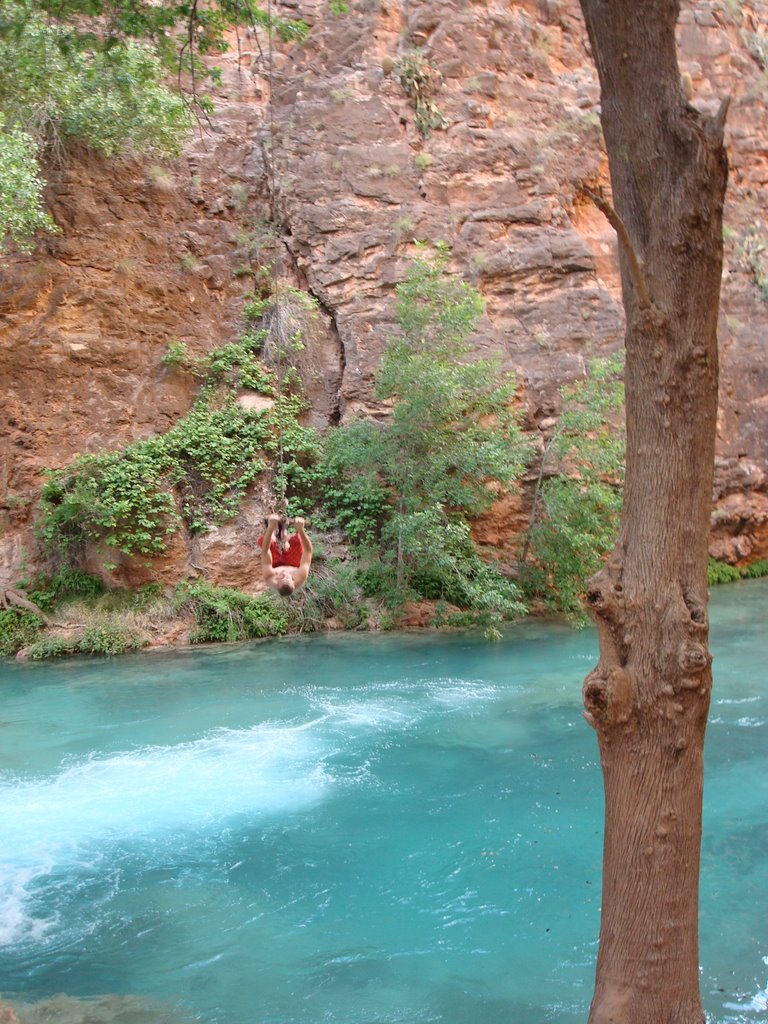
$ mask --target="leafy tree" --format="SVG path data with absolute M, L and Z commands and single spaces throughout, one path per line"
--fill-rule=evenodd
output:
M 413 597 L 443 598 L 464 607 L 500 615 L 518 612 L 517 588 L 480 559 L 470 536 L 468 521 L 489 508 L 495 497 L 487 482 L 494 480 L 510 487 L 521 471 L 528 450 L 512 407 L 515 391 L 514 378 L 500 373 L 498 363 L 491 360 L 470 361 L 469 339 L 484 306 L 477 290 L 448 273 L 449 252 L 443 245 L 430 257 L 424 254 L 415 260 L 397 292 L 397 315 L 401 334 L 389 343 L 377 376 L 377 396 L 391 408 L 385 424 L 358 419 L 329 433 L 321 474 L 327 478 L 325 497 L 359 552 L 368 549 L 367 587 L 397 603 Z
M 37 148 L 33 138 L 16 126 L 5 130 L 5 120 L 0 114 L 0 245 L 3 237 L 23 251 L 30 249 L 30 240 L 37 231 L 56 231 L 56 225 L 42 207 L 42 194 L 44 185 L 36 155 Z
M 623 359 L 615 357 L 592 361 L 586 379 L 561 390 L 563 404 L 560 420 L 543 452 L 534 498 L 530 527 L 521 558 L 523 579 L 527 589 L 554 609 L 563 612 L 578 624 L 584 623 L 583 600 L 587 580 L 599 567 L 616 540 L 621 514 L 625 451 L 623 420 Z M 558 472 L 545 479 L 554 464 Z M 532 564 L 527 561 L 530 552 Z
M 148 0 L 1 0 L 0 13 L 0 249 L 13 245 L 27 249 L 36 230 L 51 230 L 53 224 L 43 210 L 41 163 L 53 156 L 61 161 L 70 142 L 76 140 L 109 157 L 128 152 L 174 156 L 193 123 L 193 113 L 207 117 L 213 107 L 200 89 L 207 76 L 217 78 L 216 68 L 204 67 L 200 57 L 226 49 L 225 31 L 236 24 L 269 25 L 267 13 L 249 0 L 217 0 L 204 6 L 182 0 L 153 3 Z M 283 37 L 302 38 L 307 29 L 303 22 L 273 19 L 273 25 Z M 181 91 L 165 84 L 171 72 Z
M 601 120 L 609 160 L 614 206 L 595 196 L 619 235 L 626 338 L 627 459 L 622 520 L 618 541 L 602 570 L 588 583 L 587 600 L 599 627 L 600 662 L 583 683 L 586 716 L 596 731 L 601 755 L 606 807 L 600 940 L 590 1024 L 703 1024 L 698 957 L 698 888 L 703 780 L 703 745 L 712 684 L 711 659 L 708 649 L 707 564 L 718 394 L 717 325 L 723 254 L 722 213 L 728 170 L 723 138 L 727 101 L 713 117 L 688 104 L 677 64 L 676 34 L 679 0 L 580 0 L 601 84 Z

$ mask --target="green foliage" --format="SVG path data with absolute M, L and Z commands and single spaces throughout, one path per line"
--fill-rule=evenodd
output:
M 190 637 L 192 643 L 227 642 L 281 635 L 287 631 L 288 617 L 271 595 L 267 594 L 252 597 L 234 589 L 217 587 L 202 579 L 183 581 L 177 586 L 175 595 L 177 607 L 192 611 L 198 627 Z
M 217 0 L 207 5 L 189 4 L 187 0 L 42 0 L 3 0 L 0 10 L 0 111 L 6 127 L 0 126 L 0 242 L 28 248 L 36 230 L 52 230 L 54 225 L 42 207 L 41 153 L 54 151 L 59 159 L 71 140 L 77 140 L 110 157 L 126 152 L 174 155 L 193 123 L 193 111 L 207 118 L 213 108 L 210 99 L 199 91 L 205 80 L 220 81 L 220 71 L 202 63 L 200 56 L 226 50 L 225 32 L 235 24 L 270 27 L 269 14 L 250 0 Z M 308 31 L 304 22 L 272 18 L 271 25 L 283 39 L 302 40 Z M 187 95 L 181 95 L 164 84 L 171 71 L 175 81 L 187 83 Z
M 458 615 L 453 611 L 441 620 L 447 624 L 480 627 L 489 637 L 497 639 L 502 621 L 524 614 L 525 608 L 516 585 L 500 573 L 497 568 L 480 557 L 472 540 L 469 524 L 457 515 L 449 519 L 439 504 L 415 513 L 394 515 L 382 530 L 382 548 L 361 574 L 361 581 L 365 594 L 383 598 L 397 622 L 397 614 L 406 600 L 419 599 L 438 601 L 462 610 Z
M 768 560 L 764 559 L 753 562 L 753 563 L 741 568 L 742 577 L 746 579 L 751 579 L 762 578 L 768 576 Z
M 30 135 L 16 126 L 5 130 L 5 120 L 0 113 L 0 251 L 10 244 L 23 251 L 31 250 L 31 240 L 37 231 L 55 232 L 59 229 L 42 207 L 42 194 L 44 186 L 37 157 L 37 147 Z
M 263 348 L 265 333 L 262 329 L 244 334 L 239 341 L 228 344 L 217 349 L 208 357 L 205 366 L 206 375 L 212 380 L 226 383 L 232 388 L 245 388 L 257 391 L 266 395 L 274 396 L 276 392 L 276 378 L 274 372 L 268 369 L 256 358 Z
M 164 69 L 153 48 L 146 44 L 89 30 L 85 22 L 73 20 L 83 9 L 77 4 L 47 6 L 31 0 L 5 0 L 0 17 L 0 240 L 28 250 L 36 230 L 56 230 L 42 206 L 43 183 L 39 167 L 41 155 L 52 150 L 60 154 L 70 140 L 79 140 L 110 157 L 128 151 L 175 155 L 192 122 L 181 97 L 169 91 L 163 84 Z
M 256 296 L 244 305 L 243 310 L 243 317 L 248 321 L 253 321 L 261 318 L 270 306 L 269 300 L 260 296 Z
M 447 122 L 437 107 L 434 98 L 442 83 L 442 76 L 434 64 L 419 50 L 415 49 L 399 57 L 393 64 L 393 74 L 403 88 L 415 112 L 415 124 L 421 134 L 426 137 L 434 130 L 447 128 Z
M 346 0 L 329 0 L 329 10 L 332 15 L 336 17 L 340 16 L 349 12 L 349 6 Z
M 73 655 L 92 655 L 111 656 L 123 654 L 133 650 L 137 650 L 146 645 L 146 641 L 135 632 L 116 625 L 87 626 L 82 631 L 71 636 L 53 636 L 45 637 L 29 647 L 29 657 L 34 660 L 40 660 Z
M 0 31 L 0 103 L 11 125 L 21 125 L 42 146 L 55 145 L 74 137 L 111 157 L 128 149 L 174 155 L 190 125 L 182 99 L 163 86 L 164 67 L 149 45 L 128 39 L 113 38 L 110 45 L 94 32 L 79 31 L 74 22 L 48 17 L 34 0 L 6 0 Z
M 358 419 L 327 434 L 320 470 L 324 501 L 354 545 L 371 545 L 377 541 L 386 517 L 391 513 L 391 496 L 390 489 L 380 469 L 389 454 L 385 429 L 371 420 Z
M 768 259 L 766 255 L 768 251 L 768 237 L 765 232 L 764 225 L 752 225 L 747 231 L 738 252 L 742 263 L 752 276 L 758 289 L 761 298 L 764 302 L 768 302 Z
M 324 458 L 319 468 L 325 500 L 366 565 L 361 581 L 366 594 L 383 598 L 393 608 L 415 597 L 446 600 L 494 620 L 521 610 L 514 586 L 480 560 L 469 533 L 468 519 L 490 508 L 496 492 L 488 486 L 489 479 L 509 487 L 523 469 L 527 448 L 511 406 L 515 391 L 514 379 L 500 374 L 498 364 L 490 360 L 469 361 L 469 338 L 484 307 L 478 291 L 448 273 L 449 251 L 441 246 L 431 258 L 424 256 L 414 261 L 406 281 L 398 288 L 397 311 L 401 335 L 390 342 L 377 375 L 377 395 L 392 407 L 386 423 L 357 420 L 328 433 Z
M 202 401 L 167 434 L 137 442 L 120 451 L 78 456 L 68 469 L 49 472 L 41 493 L 42 515 L 39 524 L 40 534 L 50 547 L 70 548 L 86 539 L 100 541 L 127 554 L 155 555 L 166 549 L 167 537 L 185 523 L 192 532 L 199 532 L 234 515 L 249 484 L 265 467 L 264 451 L 274 446 L 269 421 L 260 414 L 250 414 L 232 401 L 217 409 Z
M 734 582 L 745 579 L 754 579 L 768 576 L 768 560 L 758 560 L 746 566 L 735 566 L 709 558 L 708 563 L 708 585 L 716 585 Z
M 284 482 L 291 515 L 306 514 L 305 502 L 316 487 L 320 444 L 317 432 L 298 423 L 306 408 L 298 375 L 291 367 L 280 366 L 279 377 L 257 358 L 274 331 L 291 348 L 300 348 L 305 315 L 316 315 L 315 301 L 294 289 L 286 291 L 287 308 L 277 312 L 273 299 L 258 306 L 266 326 L 255 326 L 238 341 L 215 350 L 195 371 L 205 375 L 207 381 L 192 411 L 165 434 L 137 441 L 121 450 L 78 456 L 68 468 L 49 472 L 41 493 L 39 532 L 49 549 L 73 564 L 86 541 L 100 542 L 129 555 L 156 555 L 166 550 L 168 537 L 183 525 L 192 532 L 202 532 L 236 514 L 248 487 L 280 453 L 279 488 Z M 268 409 L 249 411 L 237 402 L 233 393 L 245 387 L 275 399 Z
M 708 560 L 707 573 L 709 585 L 715 585 L 734 582 L 743 578 L 739 567 L 710 558 Z
M 333 618 L 345 629 L 357 629 L 366 628 L 370 612 L 364 600 L 358 579 L 358 570 L 356 565 L 333 560 L 321 565 L 316 559 L 311 573 L 299 596 L 293 599 L 290 605 L 291 626 L 301 632 L 313 632 L 323 629 L 327 619 Z
M 176 367 L 185 367 L 190 365 L 191 359 L 186 343 L 182 341 L 173 341 L 168 343 L 166 352 L 163 356 L 161 362 L 165 365 Z
M 104 585 L 100 579 L 77 569 L 67 568 L 50 575 L 39 573 L 28 583 L 29 597 L 42 611 L 49 611 L 66 598 L 75 597 L 96 598 L 104 593 Z
M 542 457 L 539 480 L 543 480 L 551 461 L 558 471 L 537 488 L 524 557 L 529 547 L 533 557 L 532 564 L 523 559 L 521 576 L 528 595 L 542 600 L 553 609 L 564 613 L 578 624 L 585 621 L 581 600 L 587 580 L 600 566 L 615 542 L 620 523 L 624 467 L 625 437 L 622 416 L 623 400 L 622 363 L 619 356 L 592 362 L 585 380 L 561 390 L 563 405 L 560 421 Z
M 6 610 L 0 610 L 0 657 L 14 656 L 20 649 L 28 646 L 36 639 L 43 624 L 40 618 L 32 612 L 13 607 Z

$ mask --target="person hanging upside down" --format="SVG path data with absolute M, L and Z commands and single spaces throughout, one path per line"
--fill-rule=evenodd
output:
M 262 571 L 264 582 L 283 596 L 290 596 L 307 581 L 312 558 L 312 544 L 305 530 L 303 518 L 298 517 L 293 520 L 296 533 L 288 537 L 286 531 L 288 520 L 273 513 L 268 518 L 266 532 L 260 539 Z

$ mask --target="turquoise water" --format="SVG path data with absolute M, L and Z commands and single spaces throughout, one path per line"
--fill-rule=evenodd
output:
M 602 796 L 595 737 L 581 720 L 580 681 L 595 659 L 596 635 L 550 624 L 522 623 L 499 645 L 468 636 L 370 635 L 281 640 L 231 648 L 43 665 L 1 664 L 0 744 L 0 994 L 30 1004 L 61 992 L 86 1000 L 109 992 L 140 997 L 147 1009 L 129 1020 L 193 1020 L 213 1024 L 441 1024 L 582 1022 L 591 994 L 599 919 Z M 768 1021 L 768 928 L 765 917 L 768 864 L 768 686 L 764 641 L 768 583 L 756 581 L 719 589 L 712 607 L 716 684 L 708 739 L 701 923 L 702 987 L 711 1021 L 724 1024 Z

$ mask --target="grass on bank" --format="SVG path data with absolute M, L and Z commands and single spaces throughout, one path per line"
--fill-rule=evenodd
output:
M 269 593 L 252 596 L 232 588 L 218 587 L 203 578 L 183 581 L 170 593 L 163 593 L 159 584 L 149 584 L 137 590 L 106 590 L 100 581 L 83 573 L 61 573 L 48 578 L 38 577 L 29 597 L 54 620 L 49 627 L 33 612 L 14 607 L 0 611 L 0 656 L 13 656 L 23 648 L 32 661 L 75 655 L 117 655 L 147 647 L 178 624 L 185 626 L 191 644 L 233 642 L 299 633 L 312 633 L 332 629 L 359 630 L 384 630 L 397 628 L 403 608 L 365 597 L 365 570 L 355 563 L 332 559 L 318 563 L 303 591 L 289 602 Z M 757 561 L 748 566 L 737 567 L 709 559 L 709 584 L 716 585 L 768 576 L 768 560 Z M 476 625 L 473 617 L 441 601 L 434 602 L 433 627 L 467 628 Z

